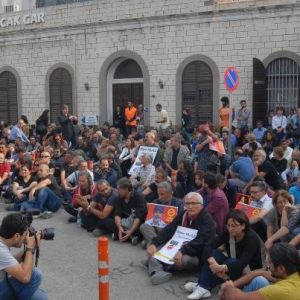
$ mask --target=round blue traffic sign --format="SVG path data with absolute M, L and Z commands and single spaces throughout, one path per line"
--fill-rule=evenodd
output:
M 226 69 L 224 77 L 224 84 L 226 88 L 229 92 L 232 92 L 238 88 L 239 82 L 238 72 L 236 68 L 234 67 L 230 67 Z

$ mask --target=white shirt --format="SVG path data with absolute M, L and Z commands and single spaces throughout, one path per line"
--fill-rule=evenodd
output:
M 11 267 L 18 264 L 17 260 L 14 257 L 11 253 L 9 247 L 4 243 L 0 240 L 0 282 L 4 280 L 5 280 L 6 272 L 3 270 L 9 267 Z
M 159 113 L 159 121 L 164 121 L 162 120 L 166 119 L 166 122 L 162 123 L 158 123 L 159 125 L 159 127 L 163 128 L 161 129 L 166 129 L 170 126 L 170 122 L 169 118 L 168 113 L 166 110 L 162 109 Z
M 272 199 L 266 194 L 258 201 L 255 200 L 251 201 L 250 205 L 257 208 L 264 209 L 268 211 L 269 211 L 273 208 Z
M 283 115 L 279 117 L 278 115 L 274 115 L 272 119 L 272 129 L 274 129 L 274 130 L 278 128 L 278 127 L 282 127 L 285 131 L 285 129 L 287 125 L 287 121 L 285 116 Z

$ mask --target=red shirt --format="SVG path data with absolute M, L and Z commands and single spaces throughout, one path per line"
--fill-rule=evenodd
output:
M 0 177 L 2 178 L 5 172 L 9 174 L 11 169 L 11 167 L 10 163 L 6 162 L 2 163 L 0 163 Z

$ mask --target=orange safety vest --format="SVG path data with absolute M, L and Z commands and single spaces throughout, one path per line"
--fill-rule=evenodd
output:
M 125 109 L 125 120 L 129 122 L 128 126 L 129 125 L 132 126 L 136 126 L 137 124 L 136 118 L 137 112 L 137 107 L 136 109 L 133 105 L 131 108 L 127 107 Z

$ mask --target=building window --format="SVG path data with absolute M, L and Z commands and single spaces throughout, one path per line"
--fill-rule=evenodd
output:
M 7 71 L 0 73 L 0 120 L 2 120 L 8 123 L 9 124 L 15 124 L 17 121 L 18 115 L 18 111 L 17 88 L 17 84 L 16 77 L 11 72 Z
M 63 105 L 68 105 L 70 114 L 72 114 L 73 110 L 72 87 L 72 78 L 70 73 L 66 69 L 62 68 L 56 68 L 52 73 L 50 77 L 49 83 L 50 95 L 50 116 L 52 122 L 57 122 L 57 117 L 61 114 L 61 110 Z
M 287 113 L 291 109 L 299 106 L 299 67 L 297 63 L 291 59 L 287 58 L 280 58 L 271 62 L 267 68 L 267 85 L 268 105 L 268 109 L 274 109 L 279 106 L 284 107 Z

